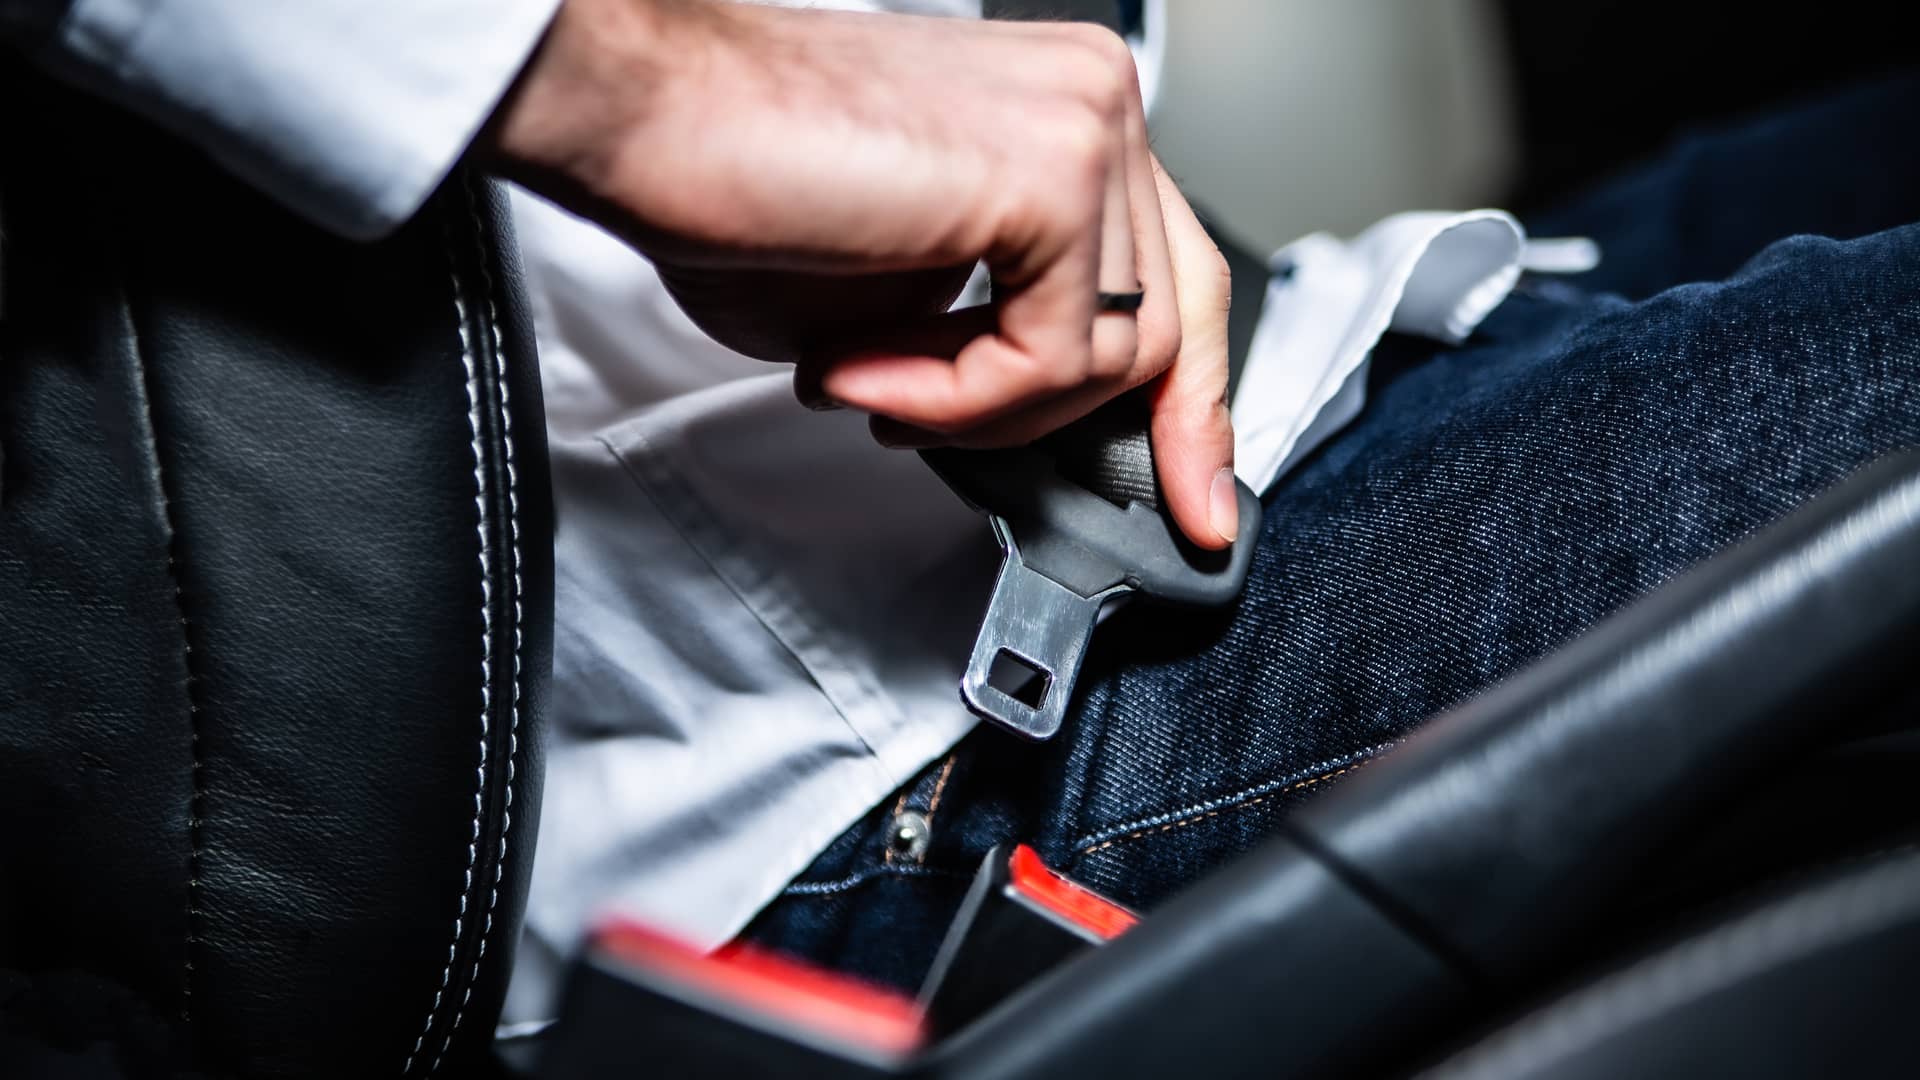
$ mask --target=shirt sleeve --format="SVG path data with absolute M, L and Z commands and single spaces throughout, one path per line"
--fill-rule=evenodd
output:
M 234 172 L 314 221 L 353 239 L 376 239 L 413 215 L 461 157 L 540 39 L 561 0 L 73 0 L 40 52 L 49 68 L 199 144 Z

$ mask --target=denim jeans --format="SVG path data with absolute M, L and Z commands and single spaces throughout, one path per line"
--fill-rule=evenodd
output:
M 1692 564 L 1762 527 L 1878 455 L 1920 443 L 1920 224 L 1920 80 L 1903 78 L 1676 146 L 1666 157 L 1530 224 L 1535 235 L 1584 234 L 1600 240 L 1607 262 L 1583 278 L 1526 281 L 1460 348 L 1390 338 L 1377 350 L 1366 412 L 1270 493 L 1255 564 L 1242 602 L 1224 614 L 1124 609 L 1097 634 L 1068 727 L 1051 743 L 1034 746 L 985 728 L 835 843 L 750 926 L 745 936 L 887 984 L 916 986 L 981 856 L 995 842 L 1029 842 L 1052 866 L 1129 904 L 1150 907 L 1259 841 L 1280 817 L 1366 764 L 1419 724 L 1542 656 Z M 925 851 L 891 850 L 892 818 L 910 808 L 929 821 Z

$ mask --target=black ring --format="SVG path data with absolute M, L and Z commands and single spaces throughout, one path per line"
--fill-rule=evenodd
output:
M 1144 298 L 1144 289 L 1130 292 L 1097 292 L 1097 309 L 1101 312 L 1136 313 L 1142 305 Z

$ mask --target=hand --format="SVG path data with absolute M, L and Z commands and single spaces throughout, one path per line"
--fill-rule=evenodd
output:
M 715 338 L 750 355 L 796 362 L 798 392 L 870 411 L 883 442 L 985 446 L 1026 443 L 1132 388 L 1153 382 L 1153 435 L 1162 489 L 1180 527 L 1201 546 L 1224 547 L 1238 529 L 1231 477 L 1232 434 L 1224 406 L 1226 267 L 1149 151 L 1131 54 L 1112 33 L 1085 25 L 985 22 L 798 10 L 686 0 L 569 0 L 496 121 L 490 139 L 509 173 L 624 236 L 654 261 L 682 307 Z M 980 260 L 992 271 L 995 300 L 989 308 L 947 313 L 969 269 Z M 1095 293 L 1145 288 L 1137 315 L 1095 312 Z

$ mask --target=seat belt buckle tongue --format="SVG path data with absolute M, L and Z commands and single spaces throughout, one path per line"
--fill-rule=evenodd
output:
M 1260 503 L 1244 482 L 1237 482 L 1240 522 L 1238 541 L 1225 550 L 1210 551 L 1188 542 L 1159 496 L 1143 406 L 1132 393 L 1030 446 L 1000 450 L 929 449 L 921 451 L 924 460 L 966 503 L 987 516 L 1005 557 L 960 685 L 963 700 L 972 711 L 1032 740 L 1051 738 L 1062 726 L 1086 648 L 1107 602 L 1135 592 L 1176 604 L 1217 607 L 1234 601 L 1243 589 L 1259 533 Z
M 1130 929 L 1140 919 L 1136 913 L 1048 869 L 1033 850 L 1023 845 L 1011 848 L 997 847 L 988 853 L 948 931 L 919 996 L 931 1037 L 940 1038 L 960 1029 L 1038 977 L 1077 954 L 1103 944 Z

